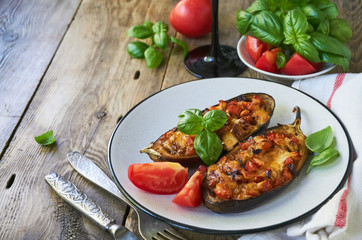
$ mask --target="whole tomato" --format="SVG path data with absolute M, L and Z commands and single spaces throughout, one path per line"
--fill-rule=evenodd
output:
M 193 38 L 200 37 L 209 33 L 212 31 L 212 4 L 211 0 L 180 0 L 176 5 L 170 13 L 169 18 L 170 23 L 176 31 L 180 33 L 185 36 Z

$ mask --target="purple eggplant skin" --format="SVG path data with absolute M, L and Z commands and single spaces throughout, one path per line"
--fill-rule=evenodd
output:
M 153 142 L 147 147 L 139 151 L 142 153 L 146 153 L 153 161 L 162 161 L 177 162 L 186 167 L 194 167 L 199 165 L 204 164 L 197 154 L 189 156 L 176 156 L 168 153 L 162 146 L 162 137 L 166 134 L 162 134 L 157 140 Z M 241 94 L 226 101 L 226 102 L 237 101 L 251 101 L 254 95 L 256 95 L 263 99 L 265 105 L 265 109 L 269 116 L 269 120 L 263 124 L 255 131 L 249 135 L 239 136 L 241 134 L 237 134 L 237 127 L 233 128 L 232 133 L 239 142 L 247 138 L 251 135 L 265 130 L 269 124 L 275 108 L 275 101 L 273 97 L 265 93 L 247 93 L 245 94 Z M 177 127 L 176 127 L 166 132 L 173 132 L 177 131 Z M 203 110 L 204 113 L 207 109 Z
M 293 168 L 293 179 L 285 185 L 280 186 L 275 188 L 256 197 L 249 198 L 244 200 L 238 200 L 234 199 L 226 200 L 218 198 L 212 189 L 208 188 L 207 182 L 207 173 L 204 178 L 202 185 L 202 189 L 203 203 L 207 208 L 216 213 L 234 213 L 243 212 L 257 207 L 269 200 L 277 196 L 290 185 L 293 180 L 297 177 L 305 162 L 310 152 L 303 141 L 300 153 L 302 157 L 301 160 L 297 166 L 289 166 Z M 293 134 L 298 134 L 302 139 L 305 137 L 303 133 L 300 129 L 301 118 L 300 111 L 299 107 L 295 107 L 296 114 L 296 118 L 294 122 L 290 125 L 286 125 L 278 124 L 278 126 L 273 127 L 266 130 L 265 132 L 274 131 L 289 131 L 296 132 Z M 236 146 L 229 154 L 233 154 L 239 150 L 240 146 Z

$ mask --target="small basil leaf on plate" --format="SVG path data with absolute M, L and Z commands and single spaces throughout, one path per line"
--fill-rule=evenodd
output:
M 218 110 L 210 110 L 212 111 L 208 111 L 203 117 L 202 125 L 207 129 L 211 131 L 215 131 L 222 127 L 226 122 L 228 119 L 228 118 L 225 112 Z
M 310 171 L 311 167 L 317 166 L 327 162 L 328 161 L 333 158 L 339 155 L 339 151 L 333 148 L 327 148 L 327 149 L 323 151 L 319 154 L 312 158 L 311 162 L 310 163 L 306 172 L 307 173 Z
M 332 143 L 334 138 L 333 135 L 332 128 L 329 126 L 319 131 L 313 133 L 309 135 L 306 139 L 305 143 L 308 148 L 312 151 L 315 152 L 319 152 L 319 153 L 328 148 Z
M 220 139 L 215 132 L 207 130 L 204 130 L 195 137 L 194 143 L 194 147 L 196 152 L 201 159 L 208 165 L 210 165 L 216 162 L 221 153 L 223 148 L 222 143 Z
M 145 43 L 138 41 L 134 41 L 130 43 L 129 43 L 127 47 L 127 51 L 130 56 L 134 58 L 141 59 L 145 57 L 144 54 L 145 51 L 149 46 Z
M 190 135 L 194 135 L 199 133 L 203 130 L 202 121 L 203 121 L 202 117 L 202 113 L 200 110 L 196 109 L 190 109 L 185 111 L 178 116 L 179 117 L 179 121 L 177 125 L 178 130 L 182 132 L 183 133 Z
M 53 131 L 51 130 L 39 136 L 35 137 L 36 142 L 41 145 L 49 145 L 55 142 L 55 138 L 53 134 Z
M 150 68 L 155 68 L 159 66 L 162 62 L 163 58 L 162 53 L 153 47 L 151 46 L 147 48 L 144 53 L 145 58 L 147 67 Z

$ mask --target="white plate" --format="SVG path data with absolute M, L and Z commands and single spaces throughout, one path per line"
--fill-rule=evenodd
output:
M 255 63 L 252 59 L 248 53 L 246 49 L 246 36 L 242 36 L 238 42 L 237 47 L 237 51 L 238 55 L 242 62 L 250 68 L 264 75 L 267 79 L 271 80 L 284 82 L 288 81 L 292 81 L 305 79 L 315 77 L 326 73 L 333 69 L 336 65 L 328 63 L 323 63 L 320 70 L 317 72 L 309 74 L 303 75 L 294 75 L 278 74 L 265 71 L 259 69 L 255 67 Z
M 142 210 L 171 224 L 188 229 L 213 234 L 234 234 L 260 231 L 275 228 L 293 222 L 311 214 L 318 209 L 342 187 L 350 172 L 352 164 L 351 144 L 347 132 L 339 120 L 323 105 L 311 97 L 293 88 L 268 81 L 244 78 L 212 78 L 199 80 L 177 85 L 157 93 L 144 100 L 131 110 L 118 124 L 111 137 L 108 151 L 109 165 L 114 178 L 118 186 L 128 199 Z M 146 154 L 141 154 L 139 151 L 166 131 L 177 125 L 179 113 L 190 108 L 203 109 L 215 104 L 220 100 L 226 100 L 243 93 L 262 92 L 269 94 L 275 98 L 276 106 L 271 122 L 269 126 L 274 126 L 278 123 L 288 124 L 294 121 L 296 115 L 292 112 L 293 106 L 300 106 L 302 113 L 302 122 L 301 127 L 305 134 L 308 135 L 329 125 L 332 127 L 337 141 L 336 147 L 340 153 L 339 159 L 325 166 L 312 169 L 309 174 L 305 176 L 305 168 L 291 185 L 279 195 L 259 207 L 242 213 L 224 214 L 215 214 L 202 205 L 196 208 L 181 207 L 172 203 L 173 195 L 158 195 L 145 192 L 135 187 L 129 180 L 127 176 L 127 169 L 130 164 L 137 163 L 146 163 L 151 161 Z

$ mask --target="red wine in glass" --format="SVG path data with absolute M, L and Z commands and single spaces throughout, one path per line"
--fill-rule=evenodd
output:
M 185 67 L 189 73 L 199 78 L 218 77 L 227 77 L 236 76 L 243 72 L 246 67 L 241 61 L 238 56 L 236 49 L 233 47 L 219 44 L 218 21 L 218 0 L 212 0 L 212 34 L 211 45 L 207 45 L 199 47 L 189 52 L 187 57 L 184 62 Z

